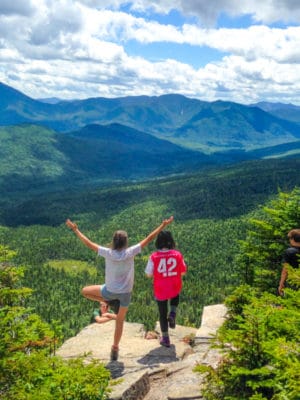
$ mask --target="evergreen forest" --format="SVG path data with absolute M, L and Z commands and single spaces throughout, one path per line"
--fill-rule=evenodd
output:
M 120 182 L 106 187 L 75 185 L 72 189 L 59 187 L 48 192 L 37 189 L 22 195 L 8 192 L 2 195 L 0 216 L 1 272 L 0 301 L 1 321 L 0 346 L 2 365 L 0 398 L 13 400 L 16 392 L 23 393 L 21 399 L 38 399 L 38 388 L 45 391 L 44 399 L 106 399 L 108 378 L 102 365 L 91 365 L 102 384 L 97 384 L 97 393 L 87 388 L 86 381 L 93 370 L 87 371 L 82 360 L 76 360 L 81 388 L 75 389 L 54 379 L 50 368 L 42 356 L 55 353 L 55 346 L 78 332 L 89 323 L 93 310 L 97 305 L 83 298 L 80 291 L 84 285 L 104 283 L 104 261 L 84 246 L 64 224 L 67 217 L 76 222 L 83 233 L 96 243 L 109 246 L 114 231 L 121 228 L 128 232 L 130 245 L 139 242 L 166 218 L 173 214 L 175 220 L 170 227 L 178 248 L 183 254 L 188 266 L 178 312 L 178 324 L 199 327 L 204 305 L 226 302 L 230 317 L 216 344 L 226 353 L 221 370 L 204 372 L 208 378 L 207 399 L 248 399 L 255 400 L 298 399 L 299 365 L 299 291 L 288 289 L 284 298 L 277 297 L 277 287 L 280 274 L 282 253 L 287 245 L 286 232 L 300 224 L 299 159 L 251 161 L 221 168 L 212 168 L 199 172 L 133 183 Z M 145 278 L 144 271 L 149 255 L 155 248 L 152 242 L 135 260 L 135 284 L 127 321 L 144 323 L 146 329 L 153 329 L 157 318 L 157 308 L 153 298 L 151 281 Z M 57 364 L 57 374 L 66 377 L 74 365 Z M 291 271 L 290 275 L 295 285 L 299 285 L 299 276 Z M 71 392 L 73 397 L 64 397 L 62 387 Z M 35 374 L 29 367 L 30 361 L 40 373 Z M 16 361 L 16 379 L 11 366 Z M 20 342 L 12 340 L 15 334 Z M 44 369 L 36 368 L 44 363 Z

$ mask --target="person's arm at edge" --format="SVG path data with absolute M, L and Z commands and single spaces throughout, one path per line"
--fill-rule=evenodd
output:
M 114 319 L 116 319 L 116 315 L 115 318 L 112 317 L 108 317 L 106 313 L 101 316 L 99 316 L 95 317 L 95 321 L 96 323 L 101 324 L 111 321 Z
M 159 227 L 158 227 L 153 231 L 145 238 L 140 242 L 140 244 L 142 248 L 148 245 L 163 229 L 173 221 L 174 217 L 172 216 L 169 218 L 164 220 Z
M 289 264 L 284 263 L 283 266 L 281 274 L 281 276 L 278 289 L 278 293 L 281 295 L 283 294 L 285 282 L 287 278 L 288 274 L 287 265 Z
M 118 316 L 114 313 L 108 313 L 110 312 L 102 314 L 103 317 L 107 318 L 107 320 L 115 320 L 117 317 Z
M 73 231 L 76 235 L 82 242 L 85 245 L 92 250 L 98 253 L 99 245 L 93 242 L 83 234 L 82 234 L 78 228 L 77 224 L 72 222 L 70 219 L 68 219 L 66 220 L 66 224 L 70 229 L 74 230 Z

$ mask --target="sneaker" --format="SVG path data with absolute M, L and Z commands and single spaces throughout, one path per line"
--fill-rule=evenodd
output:
M 110 360 L 113 361 L 117 361 L 118 359 L 118 357 L 119 349 L 112 346 L 110 356 Z
M 160 341 L 160 345 L 164 346 L 165 347 L 170 347 L 170 341 L 169 337 L 163 336 Z
M 169 326 L 172 330 L 173 329 L 176 327 L 176 322 L 175 317 L 176 319 L 176 313 L 171 311 L 168 317 L 168 320 Z

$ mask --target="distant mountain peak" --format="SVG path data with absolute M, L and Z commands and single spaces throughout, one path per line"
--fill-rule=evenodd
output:
M 300 139 L 300 107 L 289 105 L 271 105 L 265 102 L 250 106 L 232 102 L 219 100 L 212 102 L 207 102 L 189 98 L 180 94 L 172 93 L 156 96 L 137 96 L 117 98 L 105 98 L 97 97 L 84 100 L 64 101 L 57 99 L 39 101 L 30 98 L 2 83 L 0 89 L 0 125 L 4 126 L 25 123 L 39 124 L 60 132 L 71 132 L 78 131 L 87 125 L 95 124 L 105 126 L 112 124 L 118 124 L 129 129 L 133 129 L 141 135 L 146 134 L 157 138 L 166 140 L 181 147 L 211 154 L 216 152 L 240 149 L 247 151 L 296 141 Z

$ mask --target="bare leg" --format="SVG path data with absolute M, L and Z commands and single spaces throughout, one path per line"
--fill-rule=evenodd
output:
M 119 343 L 121 339 L 123 331 L 124 322 L 128 309 L 128 307 L 122 307 L 120 306 L 118 313 L 115 320 L 115 326 L 114 339 L 112 348 L 116 351 L 118 352 L 119 345 Z M 82 289 L 82 295 L 90 300 L 99 302 L 106 301 L 102 298 L 101 291 L 101 286 L 99 285 L 90 285 L 92 286 L 87 286 Z M 114 356 L 113 360 L 117 360 L 118 356 L 117 352 Z
M 101 286 L 99 285 L 90 285 L 92 286 L 87 286 L 82 289 L 82 295 L 90 300 L 99 302 L 104 300 L 101 295 Z
M 114 340 L 113 347 L 116 349 L 118 349 L 119 343 L 120 342 L 123 330 L 124 322 L 126 316 L 127 310 L 128 312 L 128 307 L 120 307 L 116 319 L 115 325 Z

